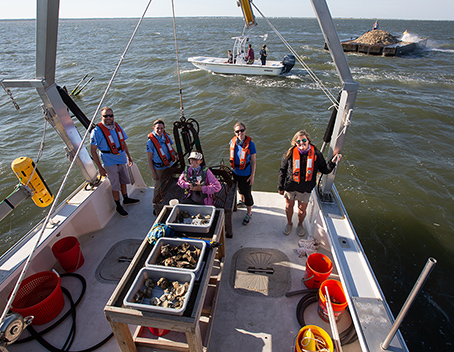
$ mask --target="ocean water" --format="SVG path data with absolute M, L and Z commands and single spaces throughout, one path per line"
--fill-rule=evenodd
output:
M 450 279 L 454 266 L 454 163 L 452 144 L 454 133 L 454 21 L 422 21 L 382 20 L 379 27 L 399 36 L 406 30 L 415 38 L 427 38 L 427 45 L 410 56 L 389 58 L 346 54 L 353 76 L 360 86 L 336 181 L 336 186 L 395 317 L 429 257 L 435 257 L 438 262 L 400 329 L 411 351 L 453 351 L 454 284 Z M 303 128 L 309 131 L 316 146 L 321 147 L 323 134 L 330 117 L 330 103 L 299 64 L 286 77 L 256 77 L 217 75 L 196 69 L 186 59 L 191 56 L 224 56 L 233 44 L 230 36 L 242 34 L 242 18 L 177 18 L 177 35 L 185 116 L 199 121 L 202 147 L 209 166 L 228 160 L 228 145 L 235 121 L 243 120 L 258 148 L 255 190 L 276 191 L 280 159 L 294 133 Z M 127 132 L 129 149 L 146 182 L 151 185 L 152 179 L 147 162 L 145 144 L 154 119 L 163 118 L 169 126 L 181 116 L 173 25 L 170 18 L 147 18 L 138 31 L 103 105 L 114 109 L 116 119 Z M 133 19 L 94 19 L 90 20 L 61 20 L 59 36 L 56 81 L 70 91 L 86 75 L 94 78 L 74 101 L 91 118 L 137 22 Z M 1 139 L 0 158 L 0 199 L 7 198 L 18 182 L 9 165 L 17 157 L 28 156 L 36 161 L 43 137 L 46 145 L 37 166 L 55 194 L 69 164 L 59 138 L 49 125 L 45 127 L 36 90 L 15 88 L 11 92 L 22 110 L 16 111 L 8 96 L 2 90 L 0 96 Z M 315 19 L 272 18 L 273 24 L 336 97 L 341 84 L 330 56 L 323 48 L 323 37 Z M 34 79 L 35 41 L 35 21 L 0 21 L 0 79 Z M 0 252 L 4 252 L 46 214 L 46 209 L 38 208 L 26 200 L 0 223 Z M 270 60 L 280 60 L 289 52 L 263 20 L 258 19 L 259 24 L 251 33 L 258 36 L 268 34 L 266 41 L 261 37 L 252 38 L 255 52 L 266 42 Z M 341 39 L 356 37 L 372 27 L 374 20 L 336 19 L 335 24 Z M 64 198 L 84 180 L 75 168 L 63 193 Z M 83 127 L 76 121 L 80 134 L 84 133 Z

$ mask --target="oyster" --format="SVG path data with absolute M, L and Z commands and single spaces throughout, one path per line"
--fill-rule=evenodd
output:
M 161 302 L 159 298 L 157 297 L 152 297 L 150 301 L 150 305 L 157 306 L 159 306 Z
M 143 291 L 144 293 L 145 298 L 151 298 L 153 294 L 153 289 L 152 287 L 148 287 Z
M 157 283 L 159 287 L 160 286 L 163 289 L 165 289 L 171 285 L 171 283 L 165 278 L 163 277 L 159 279 Z
M 156 283 L 153 279 L 149 278 L 147 278 L 144 283 L 147 288 L 152 288 L 156 287 Z
M 140 290 L 134 295 L 133 299 L 135 303 L 141 303 L 141 302 L 144 297 L 144 293 L 146 293 L 142 290 Z

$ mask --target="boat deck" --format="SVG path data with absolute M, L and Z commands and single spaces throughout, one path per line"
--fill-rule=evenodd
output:
M 226 254 L 221 284 L 208 351 L 294 351 L 295 338 L 300 328 L 296 316 L 296 307 L 301 295 L 286 297 L 285 292 L 300 290 L 305 288 L 301 281 L 305 272 L 305 257 L 299 258 L 294 251 L 300 239 L 294 231 L 288 236 L 281 234 L 285 224 L 284 199 L 276 193 L 254 192 L 255 205 L 253 218 L 249 226 L 242 226 L 241 221 L 245 213 L 245 209 L 239 209 L 233 216 L 233 238 L 227 238 L 225 245 Z M 76 272 L 87 280 L 87 291 L 77 310 L 77 328 L 75 340 L 70 350 L 83 350 L 99 342 L 111 333 L 111 328 L 104 315 L 104 307 L 115 289 L 117 281 L 109 282 L 99 276 L 99 266 L 114 245 L 122 241 L 130 241 L 133 246 L 141 243 L 155 220 L 152 204 L 153 192 L 151 188 L 137 189 L 132 196 L 141 199 L 141 204 L 128 206 L 129 217 L 123 218 L 115 214 L 111 220 L 103 230 L 90 233 L 79 238 L 85 262 Z M 289 281 L 280 283 L 286 287 L 275 295 L 270 295 L 244 292 L 233 287 L 233 277 L 238 256 L 241 250 L 251 249 L 277 250 L 289 259 L 282 262 L 283 266 L 288 267 Z M 56 347 L 62 347 L 70 329 L 70 318 L 44 337 Z M 312 304 L 306 311 L 305 319 L 308 324 L 318 325 L 331 335 L 329 325 L 319 318 L 317 312 L 317 304 Z M 27 343 L 8 346 L 9 351 L 47 351 L 33 340 Z M 72 277 L 63 277 L 62 286 L 69 289 L 75 301 L 80 293 L 80 283 Z M 98 349 L 98 351 L 121 351 L 116 341 L 113 337 L 108 343 Z M 346 329 L 350 323 L 350 318 L 346 312 L 339 325 L 340 332 Z M 359 343 L 355 343 L 343 347 L 344 351 L 360 351 Z M 175 331 L 161 338 L 181 339 Z M 157 350 L 138 346 L 139 351 Z M 63 313 L 67 311 L 69 304 L 66 298 Z M 40 331 L 50 324 L 36 327 Z M 324 254 L 331 256 L 327 250 L 320 249 Z M 24 332 L 21 338 L 27 336 L 29 332 Z M 335 268 L 331 277 L 336 278 Z M 63 272 L 57 264 L 57 272 Z M 132 334 L 136 327 L 130 326 Z M 125 263 L 124 270 L 129 266 Z M 125 253 L 126 258 L 131 253 Z

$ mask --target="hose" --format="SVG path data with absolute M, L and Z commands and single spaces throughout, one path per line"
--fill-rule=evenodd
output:
M 78 299 L 74 302 L 70 293 L 65 287 L 61 287 L 62 291 L 69 299 L 71 307 L 60 319 L 50 326 L 38 333 L 30 324 L 27 329 L 31 336 L 17 341 L 14 343 L 24 343 L 35 339 L 38 342 L 44 347 L 50 351 L 55 352 L 68 352 L 74 340 L 76 329 L 76 308 L 84 296 L 86 289 L 86 281 L 83 276 L 75 273 L 66 273 L 59 276 L 63 277 L 68 276 L 74 277 L 80 280 L 82 285 L 81 293 Z M 68 336 L 62 348 L 60 349 L 52 345 L 43 338 L 44 335 L 51 331 L 63 322 L 70 314 L 72 317 L 72 325 Z M 113 333 L 110 333 L 105 339 L 93 346 L 77 352 L 90 352 L 95 350 L 106 343 L 109 339 L 113 337 Z
M 318 301 L 317 294 L 318 296 L 318 290 L 305 290 L 300 293 L 306 293 L 300 300 L 297 305 L 296 312 L 297 319 L 301 327 L 307 326 L 304 320 L 304 312 L 307 307 L 312 304 Z M 342 345 L 346 345 L 351 343 L 357 340 L 356 332 L 354 328 L 353 321 L 346 330 L 339 334 Z

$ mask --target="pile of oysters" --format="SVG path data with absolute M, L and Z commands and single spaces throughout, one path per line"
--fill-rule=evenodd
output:
M 182 224 L 200 225 L 204 225 L 208 224 L 210 219 L 211 219 L 211 215 L 209 214 L 202 216 L 200 213 L 196 215 L 191 215 L 187 212 L 186 211 L 182 211 L 178 214 L 177 221 L 175 222 Z
M 135 303 L 142 303 L 144 298 L 150 299 L 150 305 L 163 307 L 164 308 L 173 308 L 178 309 L 182 308 L 189 286 L 189 282 L 181 283 L 177 281 L 170 281 L 164 277 L 161 277 L 158 281 L 148 278 L 144 281 L 145 288 L 138 290 L 133 299 Z M 158 286 L 165 292 L 159 297 L 153 295 L 153 291 Z
M 156 265 L 162 265 L 170 267 L 184 268 L 191 269 L 195 269 L 197 263 L 199 259 L 201 251 L 198 247 L 192 246 L 189 243 L 185 242 L 178 245 L 172 246 L 169 244 L 162 245 L 161 248 L 160 253 L 156 260 Z

